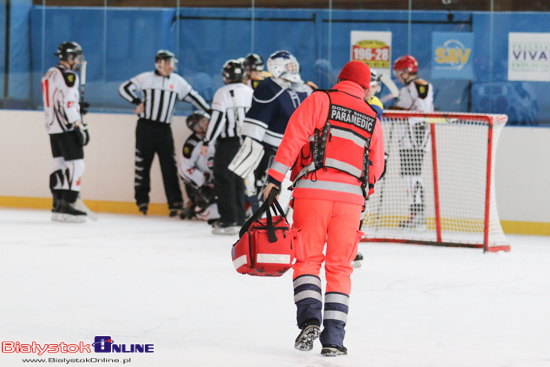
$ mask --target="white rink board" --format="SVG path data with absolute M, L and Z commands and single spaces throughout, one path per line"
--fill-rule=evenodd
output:
M 546 161 L 550 154 L 550 128 L 505 127 L 500 137 L 495 166 L 497 203 L 500 220 L 550 223 L 550 170 Z M 96 200 L 133 202 L 134 154 L 136 116 L 129 114 L 87 114 L 86 118 L 90 126 L 91 142 L 85 149 L 86 171 L 83 178 L 82 197 L 86 200 Z M 51 164 L 51 155 L 48 136 L 45 131 L 42 112 L 0 110 L 0 170 L 2 177 L 0 181 L 0 196 L 40 197 L 49 198 L 50 194 L 48 186 Z M 155 203 L 166 203 L 158 161 L 156 158 L 152 170 L 152 184 L 151 201 Z M 173 127 L 176 149 L 180 149 L 184 141 L 190 133 L 186 126 L 184 117 L 175 117 Z

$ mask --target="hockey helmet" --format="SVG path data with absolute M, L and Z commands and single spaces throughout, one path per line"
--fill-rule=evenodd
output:
M 241 82 L 243 78 L 244 74 L 244 66 L 239 60 L 235 59 L 230 59 L 225 62 L 222 68 L 222 75 L 225 82 Z
M 57 56 L 62 60 L 68 60 L 70 56 L 73 56 L 73 59 L 76 59 L 83 55 L 82 47 L 77 43 L 75 42 L 63 42 L 58 48 L 57 52 L 54 54 Z
M 200 134 L 200 133 L 204 133 L 207 131 L 201 131 L 198 129 L 200 128 L 204 130 L 204 127 L 201 127 L 200 122 L 201 124 L 202 119 L 206 118 L 208 122 L 209 118 L 210 120 L 210 115 L 206 112 L 200 110 L 196 110 L 198 111 L 195 111 L 186 118 L 186 123 L 190 130 Z
M 259 54 L 251 53 L 246 56 L 246 57 L 243 62 L 244 66 L 247 71 L 255 71 L 253 70 L 262 71 L 264 68 L 264 60 Z
M 281 51 L 277 51 L 270 56 L 267 62 L 267 66 L 269 73 L 271 73 L 274 78 L 278 78 L 286 80 L 292 82 L 302 82 L 300 75 L 300 66 L 298 62 L 294 56 L 290 52 L 283 50 L 279 50 Z
M 370 84 L 371 90 L 373 90 L 375 94 L 379 93 L 381 90 L 381 77 L 382 75 L 376 71 L 371 69 L 371 77 Z
M 174 60 L 174 62 L 178 62 L 177 58 L 176 58 L 175 54 L 170 51 L 161 49 L 162 50 L 158 50 L 156 55 L 155 57 L 155 61 L 164 60 Z
M 410 55 L 405 55 L 395 60 L 395 61 L 393 65 L 394 76 L 404 71 L 406 71 L 409 73 L 417 73 L 418 69 L 418 64 L 417 59 Z

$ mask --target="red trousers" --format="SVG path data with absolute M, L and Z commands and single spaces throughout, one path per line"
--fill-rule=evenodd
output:
M 319 276 L 321 266 L 324 261 L 327 285 L 325 293 L 337 292 L 349 295 L 351 290 L 351 281 L 350 276 L 354 270 L 351 264 L 357 253 L 358 243 L 363 233 L 358 230 L 360 222 L 362 207 L 358 205 L 334 201 L 300 198 L 294 198 L 294 204 L 293 227 L 301 232 L 301 240 L 296 246 L 295 255 L 296 261 L 293 267 L 294 272 L 293 279 L 305 275 Z M 326 242 L 326 256 L 323 252 Z

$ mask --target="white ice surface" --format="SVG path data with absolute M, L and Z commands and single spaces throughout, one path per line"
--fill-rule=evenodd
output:
M 154 354 L 90 354 L 81 357 L 131 358 L 130 366 L 166 366 L 217 367 L 221 366 L 304 367 L 369 366 L 378 367 L 529 366 L 550 366 L 550 237 L 508 236 L 512 246 L 511 253 L 483 254 L 480 250 L 389 244 L 360 244 L 360 250 L 365 257 L 364 265 L 352 274 L 353 286 L 345 344 L 350 355 L 336 358 L 321 357 L 319 344 L 309 353 L 294 350 L 293 343 L 298 331 L 295 325 L 291 273 L 275 279 L 251 277 L 237 274 L 230 259 L 230 249 L 237 237 L 212 236 L 207 224 L 170 218 L 102 214 L 97 222 L 70 224 L 50 222 L 48 211 L 0 209 L 0 340 L 45 343 L 92 343 L 95 335 L 110 335 L 117 344 L 155 344 Z M 0 353 L 0 366 L 47 365 L 23 363 L 22 359 L 37 356 Z M 81 355 L 47 354 L 45 358 L 75 358 Z M 113 365 L 88 363 L 71 365 Z

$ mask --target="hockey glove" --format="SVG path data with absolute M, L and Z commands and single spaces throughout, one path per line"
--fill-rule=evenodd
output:
M 87 124 L 86 124 L 82 122 L 77 122 L 74 127 L 74 131 L 76 132 L 79 145 L 84 146 L 86 146 L 89 142 L 90 138 L 88 130 Z
M 89 110 L 90 105 L 89 103 L 85 101 L 82 101 L 78 104 L 80 104 L 80 109 L 81 115 L 86 115 L 88 112 L 88 108 Z

